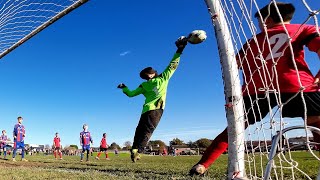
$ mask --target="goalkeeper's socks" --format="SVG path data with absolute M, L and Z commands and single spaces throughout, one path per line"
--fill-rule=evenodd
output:
M 198 164 L 201 164 L 207 168 L 224 152 L 227 150 L 228 146 L 228 138 L 227 129 L 226 129 L 214 139 L 211 144 L 206 150 L 200 161 L 199 160 Z

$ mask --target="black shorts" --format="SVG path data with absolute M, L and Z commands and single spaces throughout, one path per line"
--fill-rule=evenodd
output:
M 100 147 L 100 152 L 105 151 L 107 151 L 107 148 Z
M 244 96 L 244 101 L 246 112 L 246 117 L 250 125 L 260 121 L 269 113 L 269 109 L 272 109 L 278 105 L 279 98 L 278 94 L 270 93 L 269 95 L 270 101 L 265 94 L 257 95 L 259 100 L 256 100 L 256 95 Z M 282 117 L 287 117 L 291 118 L 296 117 L 304 117 L 305 111 L 303 102 L 300 93 L 296 95 L 296 93 L 281 93 L 281 101 L 283 105 L 282 112 Z M 320 92 L 305 92 L 303 93 L 306 106 L 306 111 L 307 116 L 320 116 Z M 276 111 L 275 109 L 271 112 L 275 113 Z M 251 101 L 250 99 L 251 96 Z
M 60 147 L 55 147 L 54 149 L 59 151 L 60 149 Z

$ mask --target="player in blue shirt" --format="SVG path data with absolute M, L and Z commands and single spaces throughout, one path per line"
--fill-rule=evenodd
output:
M 25 134 L 25 128 L 22 124 L 23 120 L 24 119 L 20 116 L 17 118 L 18 122 L 14 127 L 13 133 L 14 143 L 13 155 L 12 160 L 15 161 L 16 161 L 15 158 L 17 149 L 22 149 L 21 156 L 22 154 L 22 161 L 28 161 L 24 158 L 25 152 L 25 146 L 24 142 Z
M 81 163 L 83 160 L 83 156 L 85 151 L 87 151 L 87 156 L 86 161 L 89 161 L 90 145 L 90 143 L 93 144 L 93 141 L 89 131 L 88 130 L 88 125 L 86 124 L 83 125 L 83 130 L 80 134 L 80 145 L 82 146 L 81 161 L 80 159 Z

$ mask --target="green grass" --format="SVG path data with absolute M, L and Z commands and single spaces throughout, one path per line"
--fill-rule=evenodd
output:
M 109 161 L 104 160 L 104 154 L 99 162 L 92 157 L 91 158 L 90 162 L 80 162 L 80 156 L 64 156 L 64 160 L 56 160 L 51 156 L 35 155 L 37 156 L 25 156 L 30 162 L 13 162 L 10 160 L 0 160 L 0 177 L 3 179 L 85 179 L 147 179 L 172 179 L 176 180 L 183 179 L 225 179 L 225 174 L 227 170 L 227 155 L 222 155 L 209 170 L 209 173 L 204 177 L 196 177 L 192 178 L 187 175 L 189 170 L 200 158 L 200 156 L 180 156 L 176 157 L 168 156 L 164 157 L 158 156 L 143 156 L 141 160 L 136 163 L 132 163 L 128 154 L 121 154 L 116 158 L 111 152 L 110 156 L 111 160 Z M 293 152 L 294 159 L 299 162 L 299 167 L 315 180 L 318 169 L 318 161 L 308 153 L 304 152 Z M 296 179 L 307 179 L 300 173 L 296 173 Z M 289 177 L 287 174 L 291 173 L 286 171 L 285 177 Z M 254 157 L 259 161 L 260 157 Z M 19 160 L 20 156 L 15 159 Z

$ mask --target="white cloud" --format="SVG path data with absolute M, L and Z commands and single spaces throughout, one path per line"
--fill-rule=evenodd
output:
M 123 52 L 118 55 L 123 56 L 124 56 L 132 52 L 130 51 L 127 51 Z

